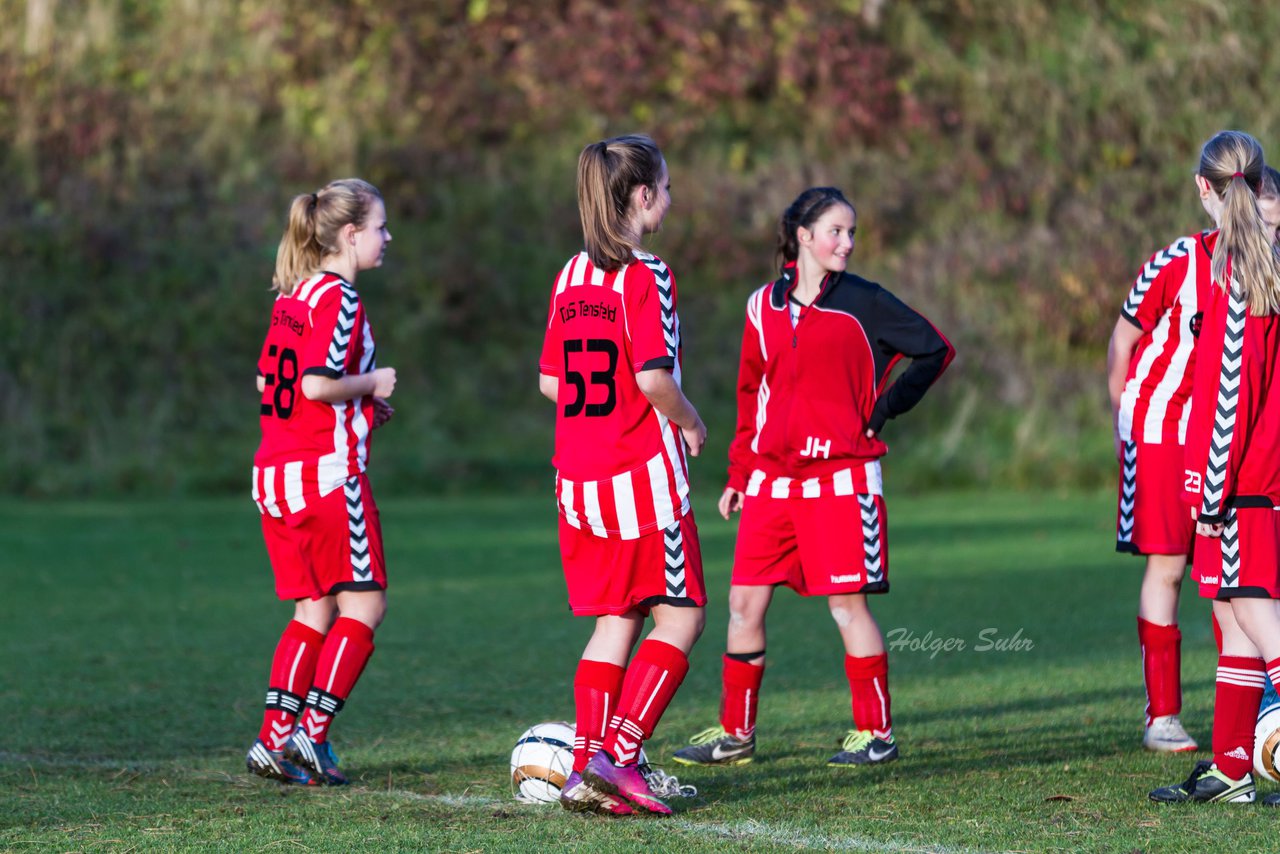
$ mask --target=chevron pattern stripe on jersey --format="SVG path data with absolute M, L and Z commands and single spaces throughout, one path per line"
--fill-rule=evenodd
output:
M 1201 512 L 1202 516 L 1215 517 L 1221 515 L 1226 472 L 1235 425 L 1241 375 L 1243 337 L 1247 311 L 1243 297 L 1233 288 L 1229 296 L 1226 328 L 1222 358 L 1218 399 L 1204 480 L 1204 492 Z
M 858 494 L 864 542 L 864 564 L 867 574 L 867 584 L 874 584 L 884 580 L 883 563 L 882 559 L 879 515 L 873 495 Z
M 348 350 L 352 336 L 359 303 L 356 291 L 343 283 L 341 290 L 341 300 L 333 335 L 327 355 L 326 366 L 329 370 L 340 373 L 345 373 L 345 366 Z
M 372 579 L 371 557 L 360 481 L 358 477 L 353 477 L 346 482 L 344 489 L 348 512 L 349 534 L 349 542 L 353 579 L 357 581 L 368 581 Z
M 665 569 L 666 587 L 666 592 L 669 597 L 682 598 L 686 595 L 686 583 L 685 568 L 686 562 L 681 525 L 679 521 L 663 531 L 666 565 Z
M 1221 556 L 1221 572 L 1219 590 L 1239 587 L 1241 561 L 1239 539 L 1239 526 L 1237 512 L 1232 508 L 1228 513 L 1220 540 Z
M 1117 539 L 1121 543 L 1131 543 L 1135 520 L 1134 512 L 1136 501 L 1136 475 L 1137 459 L 1136 442 L 1128 441 L 1123 443 L 1120 511 Z
M 1124 313 L 1132 317 L 1136 316 L 1140 305 L 1150 286 L 1158 276 L 1161 270 L 1174 260 L 1185 256 L 1191 252 L 1195 244 L 1194 237 L 1183 237 L 1159 252 L 1145 264 L 1134 284 L 1122 308 Z
M 662 321 L 668 353 L 672 358 L 676 357 L 679 344 L 679 332 L 674 303 L 673 284 L 669 270 L 665 263 L 651 255 L 637 254 L 639 258 L 654 275 L 661 308 Z

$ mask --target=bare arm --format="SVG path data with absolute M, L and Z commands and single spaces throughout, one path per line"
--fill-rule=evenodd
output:
M 1133 353 L 1143 333 L 1141 329 L 1124 317 L 1120 317 L 1117 322 L 1108 346 L 1107 359 L 1107 380 L 1113 418 L 1113 435 L 1117 460 L 1121 454 L 1118 426 L 1118 419 L 1121 401 Z
M 644 396 L 656 410 L 680 427 L 692 456 L 698 456 L 706 439 L 706 428 L 696 410 L 685 396 L 669 371 L 663 368 L 639 371 L 636 375 L 637 385 Z
M 558 399 L 558 388 L 559 382 L 557 377 L 544 374 L 540 374 L 539 379 L 539 391 L 552 402 L 556 403 Z
M 396 370 L 389 368 L 378 368 L 366 374 L 348 375 L 336 378 L 312 374 L 305 375 L 302 379 L 302 392 L 309 400 L 330 403 L 356 399 L 371 394 L 380 398 L 389 398 L 393 392 L 396 382 Z

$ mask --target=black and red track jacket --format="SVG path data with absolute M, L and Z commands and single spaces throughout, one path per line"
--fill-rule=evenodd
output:
M 856 492 L 867 492 L 866 479 L 879 476 L 876 461 L 888 451 L 878 434 L 886 421 L 912 409 L 951 362 L 955 351 L 949 341 L 925 318 L 881 286 L 850 273 L 829 273 L 812 305 L 803 308 L 793 328 L 789 305 L 797 276 L 794 266 L 787 266 L 781 278 L 756 290 L 748 300 L 739 371 L 737 428 L 730 448 L 728 488 L 755 493 L 763 479 L 771 479 L 773 496 L 823 494 L 834 480 L 836 494 L 846 493 L 850 477 Z M 888 388 L 884 388 L 892 367 L 905 355 L 913 362 Z M 876 433 L 873 439 L 865 435 L 868 427 Z

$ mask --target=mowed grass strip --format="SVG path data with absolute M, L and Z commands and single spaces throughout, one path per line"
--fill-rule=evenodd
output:
M 874 770 L 825 768 L 850 723 L 840 641 L 823 602 L 779 591 L 772 612 L 755 763 L 736 769 L 665 768 L 699 789 L 698 798 L 677 802 L 675 819 L 604 820 L 516 804 L 510 797 L 506 762 L 517 734 L 536 721 L 572 718 L 571 675 L 592 623 L 568 614 L 558 560 L 553 503 L 546 496 L 383 501 L 382 512 L 391 578 L 390 609 L 369 668 L 333 729 L 334 744 L 356 785 L 334 790 L 287 789 L 245 774 L 242 758 L 259 722 L 270 654 L 291 609 L 275 600 L 255 510 L 249 501 L 0 503 L 4 596 L 0 598 L 0 848 L 76 850 L 514 850 L 541 847 L 594 851 L 655 850 L 1182 850 L 1228 841 L 1243 851 L 1269 845 L 1271 815 L 1258 805 L 1160 808 L 1145 801 L 1148 789 L 1186 777 L 1194 757 L 1146 754 L 1140 747 L 1143 698 L 1134 616 L 1141 561 L 1113 553 L 1111 495 L 963 494 L 889 496 L 892 593 L 873 604 L 891 643 L 891 685 L 902 760 Z M 706 634 L 693 655 L 691 673 L 646 752 L 659 765 L 692 734 L 716 721 L 733 532 L 705 500 L 698 507 L 711 601 Z M 1209 743 L 1215 658 L 1206 605 L 1189 588 L 1183 602 L 1185 723 L 1204 746 Z

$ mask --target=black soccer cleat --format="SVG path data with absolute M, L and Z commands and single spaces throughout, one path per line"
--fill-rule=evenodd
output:
M 870 765 L 886 763 L 897 759 L 899 755 L 898 745 L 891 734 L 887 739 L 876 738 L 870 730 L 851 730 L 844 740 L 841 751 L 830 758 L 827 763 L 829 766 Z
M 1159 803 L 1209 802 L 1248 803 L 1255 801 L 1256 791 L 1252 775 L 1248 773 L 1238 780 L 1229 777 L 1208 761 L 1199 761 L 1190 775 L 1183 783 L 1159 788 L 1149 793 L 1150 800 Z

